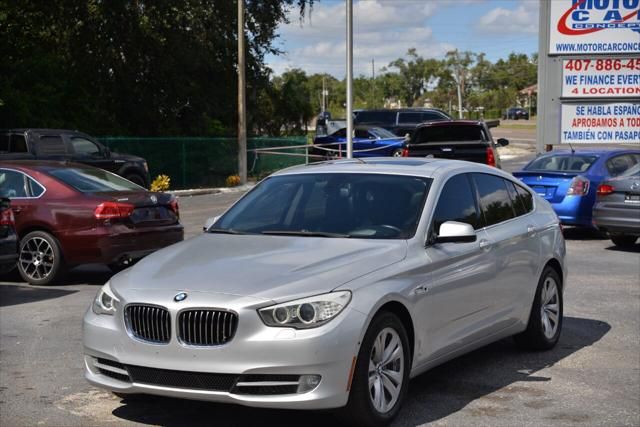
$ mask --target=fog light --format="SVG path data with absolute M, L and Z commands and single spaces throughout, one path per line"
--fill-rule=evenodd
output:
M 321 380 L 321 375 L 301 375 L 299 379 L 299 383 L 297 393 L 305 393 L 311 391 L 316 388 L 319 384 Z

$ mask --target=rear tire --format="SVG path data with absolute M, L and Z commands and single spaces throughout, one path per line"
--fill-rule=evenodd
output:
M 395 149 L 392 153 L 392 157 L 402 157 L 403 150 L 401 149 Z
M 522 348 L 530 350 L 547 350 L 553 348 L 558 341 L 561 333 L 563 318 L 563 297 L 560 277 L 557 271 L 549 266 L 546 266 L 540 278 L 530 313 L 527 329 L 523 332 L 514 336 L 516 343 Z
M 348 421 L 347 425 L 370 426 L 386 426 L 395 418 L 399 411 L 407 391 L 411 366 L 411 351 L 406 330 L 397 316 L 389 312 L 382 312 L 373 319 L 366 333 L 359 351 L 347 406 L 342 409 L 342 418 Z
M 19 251 L 19 258 L 17 264 L 19 272 L 23 280 L 33 285 L 49 285 L 60 281 L 66 273 L 66 268 L 59 242 L 55 237 L 48 233 L 43 231 L 36 231 L 29 233 L 20 240 Z
M 630 247 L 634 245 L 637 239 L 637 237 L 636 236 L 626 235 L 622 234 L 624 235 L 619 235 L 611 236 L 611 239 L 614 244 L 614 245 L 622 247 Z

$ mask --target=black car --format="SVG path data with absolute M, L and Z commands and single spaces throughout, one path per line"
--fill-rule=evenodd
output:
M 520 120 L 518 119 L 528 120 L 529 118 L 529 114 L 527 110 L 523 108 L 516 107 L 512 107 L 507 110 L 503 116 L 504 119 L 511 120 Z
M 15 268 L 17 256 L 17 237 L 15 229 L 15 222 L 13 212 L 10 206 L 10 200 L 6 198 L 0 198 L 0 274 L 7 273 Z
M 403 153 L 403 157 L 430 157 L 462 160 L 485 164 L 496 167 L 501 168 L 500 159 L 496 147 L 508 145 L 508 140 L 501 138 L 494 142 L 492 136 L 486 123 L 482 121 L 458 120 L 449 120 L 422 124 L 418 126 L 410 140 L 406 145 Z
M 417 126 L 421 123 L 444 120 L 451 120 L 450 116 L 441 110 L 428 108 L 405 108 L 403 109 L 387 109 L 365 110 L 358 110 L 354 118 L 354 124 L 381 127 L 386 129 L 399 136 L 412 135 Z
M 0 130 L 0 160 L 16 160 L 20 159 L 35 160 L 64 160 L 82 163 L 110 171 L 146 188 L 150 186 L 150 177 L 146 160 L 142 158 L 126 154 L 114 153 L 87 134 L 72 130 L 48 129 L 12 129 L 10 130 Z

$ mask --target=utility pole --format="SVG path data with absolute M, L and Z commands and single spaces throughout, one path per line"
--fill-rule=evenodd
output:
M 372 105 L 368 107 L 370 107 L 370 108 L 374 106 L 375 102 L 375 60 L 373 57 L 371 61 L 372 67 L 372 78 L 371 87 L 372 91 L 371 98 Z
M 325 83 L 325 77 L 323 74 L 322 83 L 322 114 L 323 112 L 323 115 L 326 110 L 326 97 L 327 93 Z
M 346 59 L 347 63 L 346 107 L 347 137 L 347 158 L 350 160 L 353 156 L 353 92 L 353 26 L 353 0 L 346 0 L 346 19 L 347 57 Z
M 247 180 L 247 141 L 246 118 L 246 93 L 245 70 L 245 42 L 244 19 L 244 0 L 238 0 L 238 68 L 238 173 L 241 184 L 246 184 Z

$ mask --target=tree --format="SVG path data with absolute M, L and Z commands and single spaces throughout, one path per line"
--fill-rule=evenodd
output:
M 54 2 L 2 0 L 0 7 L 0 96 L 5 103 L 0 108 L 0 127 L 39 126 L 78 128 L 94 134 L 163 135 L 202 135 L 214 128 L 235 129 L 235 94 L 236 86 L 237 6 L 230 0 L 168 0 L 160 2 L 145 0 L 73 0 Z M 258 101 L 259 88 L 269 84 L 268 73 L 264 65 L 264 55 L 278 52 L 272 45 L 279 24 L 286 21 L 287 8 L 295 6 L 303 12 L 313 4 L 313 0 L 246 0 L 248 104 L 250 112 Z
M 439 61 L 432 59 L 425 59 L 418 55 L 416 49 L 413 48 L 408 50 L 407 55 L 408 59 L 400 58 L 390 63 L 389 67 L 397 69 L 399 74 L 402 78 L 401 91 L 399 95 L 408 106 L 413 106 L 415 102 L 427 89 L 434 81 L 439 72 L 440 66 Z

